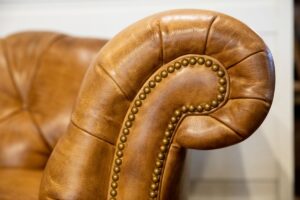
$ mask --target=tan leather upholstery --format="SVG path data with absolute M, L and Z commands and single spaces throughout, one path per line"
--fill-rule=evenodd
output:
M 48 154 L 58 139 L 61 136 L 50 157 L 44 172 L 39 193 L 40 199 L 113 199 L 127 200 L 154 199 L 173 200 L 178 199 L 179 185 L 186 149 L 190 148 L 201 149 L 215 149 L 238 143 L 251 135 L 265 118 L 272 103 L 274 88 L 274 67 L 270 52 L 260 37 L 242 23 L 228 16 L 214 12 L 199 10 L 173 10 L 148 17 L 132 25 L 117 35 L 102 48 L 85 75 L 67 132 L 62 135 L 58 128 L 54 128 L 60 121 L 61 114 L 51 115 L 51 125 L 43 125 L 46 120 L 41 109 L 36 116 L 31 112 L 21 113 L 30 115 L 35 123 L 27 128 L 38 127 L 48 147 Z M 62 99 L 66 92 L 63 86 L 72 83 L 78 79 L 69 79 L 58 86 L 56 80 L 49 92 L 42 91 L 38 92 L 45 109 L 53 110 L 48 98 Z M 47 60 L 51 63 L 54 60 L 66 59 L 69 52 L 65 49 Z M 86 61 L 86 66 L 92 60 L 91 56 Z M 58 79 L 68 73 L 54 77 Z M 26 93 L 38 90 L 28 89 Z M 38 86 L 44 86 L 41 82 Z M 73 46 L 74 51 L 78 48 Z M 60 108 L 67 105 L 62 104 Z
M 239 21 L 225 15 L 213 12 L 196 10 L 177 10 L 157 14 L 144 19 L 127 28 L 112 39 L 102 48 L 96 60 L 90 68 L 84 80 L 72 118 L 72 123 L 67 134 L 60 140 L 47 165 L 41 187 L 40 198 L 67 199 L 120 199 L 124 200 L 147 199 L 177 199 L 179 180 L 187 148 L 206 149 L 213 149 L 235 144 L 250 136 L 261 123 L 267 114 L 272 102 L 274 87 L 274 71 L 272 57 L 264 42 L 251 30 Z
M 84 39 L 76 38 L 60 34 L 47 32 L 24 32 L 9 36 L 0 40 L 0 199 L 37 199 L 38 195 L 40 179 L 44 168 L 49 157 L 58 139 L 66 130 L 69 123 L 71 114 L 81 82 L 90 62 L 105 42 L 97 39 Z

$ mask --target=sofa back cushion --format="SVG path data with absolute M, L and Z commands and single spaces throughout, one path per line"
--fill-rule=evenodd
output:
M 38 168 L 44 167 L 49 156 L 57 141 L 66 130 L 69 123 L 72 110 L 82 79 L 89 64 L 101 47 L 105 44 L 105 40 L 77 38 L 68 36 L 62 34 L 47 32 L 25 32 L 12 35 L 0 40 L 0 167 L 15 167 Z

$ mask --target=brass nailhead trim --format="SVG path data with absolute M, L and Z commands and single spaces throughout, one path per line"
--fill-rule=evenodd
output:
M 172 138 L 178 123 L 183 116 L 187 114 L 199 114 L 207 112 L 218 107 L 225 100 L 226 86 L 227 82 L 224 71 L 219 64 L 213 62 L 213 60 L 200 56 L 189 56 L 183 58 L 172 65 L 168 66 L 166 70 L 162 70 L 154 76 L 153 80 L 149 80 L 135 100 L 130 112 L 127 116 L 119 141 L 117 145 L 116 156 L 114 160 L 113 172 L 111 177 L 110 198 L 112 200 L 117 200 L 117 192 L 119 176 L 121 169 L 123 155 L 123 151 L 126 147 L 127 137 L 130 133 L 130 130 L 135 120 L 139 110 L 147 96 L 163 79 L 168 77 L 168 74 L 174 72 L 182 67 L 186 67 L 190 65 L 194 65 L 197 63 L 202 66 L 203 65 L 215 72 L 219 79 L 218 95 L 217 95 L 215 100 L 197 105 L 185 105 L 175 110 L 167 126 L 162 143 L 159 148 L 159 152 L 156 159 L 152 177 L 152 182 L 150 186 L 149 198 L 152 200 L 157 198 L 160 186 L 161 176 Z

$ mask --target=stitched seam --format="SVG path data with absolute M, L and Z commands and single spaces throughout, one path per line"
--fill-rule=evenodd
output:
M 211 28 L 217 17 L 218 16 L 214 16 L 210 23 L 208 28 L 206 37 L 205 41 L 204 46 L 203 54 L 206 54 L 207 45 L 211 29 Z
M 104 72 L 109 78 L 109 79 L 113 81 L 114 83 L 118 88 L 126 99 L 130 102 L 131 102 L 131 101 L 129 97 L 126 93 L 118 83 L 109 73 L 102 65 L 98 63 L 98 65 Z
M 245 137 L 243 136 L 238 132 L 235 130 L 230 126 L 224 122 L 217 118 L 211 115 L 207 115 L 209 116 L 213 119 L 224 125 L 226 127 L 231 130 L 238 136 L 242 139 Z
M 259 50 L 255 52 L 248 55 L 235 63 L 230 65 L 230 66 L 227 67 L 227 71 L 228 70 L 242 62 L 247 59 L 250 58 L 250 57 L 255 55 L 259 53 L 265 53 L 265 50 Z
M 90 132 L 79 126 L 72 120 L 71 119 L 71 124 L 73 125 L 80 130 L 89 135 L 101 141 L 102 142 L 104 142 L 113 146 L 114 146 L 116 145 L 111 142 L 101 137 L 95 135 Z

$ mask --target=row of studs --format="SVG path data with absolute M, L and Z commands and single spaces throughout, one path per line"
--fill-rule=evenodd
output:
M 159 187 L 161 179 L 161 176 L 166 158 L 169 150 L 172 139 L 172 137 L 176 127 L 182 116 L 189 114 L 199 114 L 211 111 L 212 109 L 217 108 L 224 100 L 226 91 L 226 87 L 227 79 L 226 81 L 224 70 L 222 70 L 218 64 L 214 63 L 209 59 L 205 59 L 201 57 L 197 60 L 200 65 L 204 65 L 209 68 L 216 73 L 219 78 L 218 83 L 219 85 L 218 90 L 218 94 L 215 100 L 213 100 L 209 103 L 204 103 L 199 105 L 195 105 L 183 106 L 175 111 L 172 116 L 165 131 L 163 140 L 159 149 L 159 152 L 156 159 L 155 166 L 152 176 L 152 183 L 151 183 L 149 196 L 151 200 L 156 198 L 158 195 Z M 189 64 L 193 65 L 195 64 L 193 59 L 190 59 Z
M 183 112 L 176 110 L 175 113 L 175 117 L 171 118 L 172 123 L 167 127 L 174 131 L 175 123 L 180 119 L 181 113 L 184 113 L 184 111 L 192 111 L 190 110 L 201 112 L 205 111 L 209 111 L 214 108 L 218 106 L 220 102 L 224 101 L 224 95 L 226 91 L 226 80 L 224 77 L 225 73 L 218 64 L 213 63 L 213 61 L 209 59 L 205 59 L 204 57 L 188 57 L 176 62 L 172 65 L 168 66 L 166 70 L 162 70 L 160 73 L 156 74 L 152 80 L 148 81 L 140 93 L 136 98 L 130 112 L 127 116 L 119 141 L 117 145 L 116 155 L 114 161 L 113 168 L 113 172 L 111 177 L 110 196 L 110 200 L 116 200 L 119 176 L 121 169 L 123 155 L 123 151 L 125 148 L 125 144 L 127 140 L 127 137 L 130 133 L 130 129 L 132 126 L 138 113 L 142 103 L 156 86 L 165 78 L 167 78 L 168 74 L 174 72 L 182 67 L 186 67 L 189 65 L 193 65 L 197 64 L 204 65 L 207 67 L 211 67 L 212 70 L 215 71 L 220 78 L 219 81 L 220 86 L 219 89 L 219 93 L 216 100 L 213 100 L 209 105 L 209 103 L 195 107 L 196 106 L 183 107 Z M 156 167 L 154 171 L 155 176 L 153 176 L 151 187 L 150 197 L 154 199 L 157 195 L 158 184 L 160 180 L 159 177 L 165 156 L 165 154 L 168 150 L 170 139 L 172 135 L 172 130 L 167 133 L 166 131 L 166 136 L 163 140 L 164 146 L 161 147 L 161 153 L 158 154 L 158 160 L 156 163 Z

